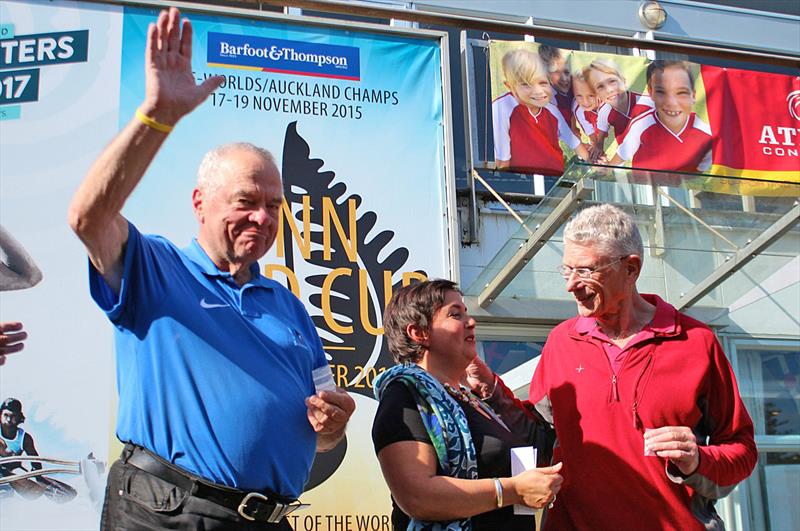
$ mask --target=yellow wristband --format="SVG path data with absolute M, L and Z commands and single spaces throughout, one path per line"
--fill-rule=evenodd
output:
M 503 488 L 501 483 L 498 478 L 493 478 L 495 488 L 497 508 L 503 508 Z
M 143 113 L 137 108 L 135 114 L 136 118 L 142 123 L 150 128 L 163 133 L 170 133 L 174 128 L 174 126 L 161 123 L 154 119 L 148 116 Z

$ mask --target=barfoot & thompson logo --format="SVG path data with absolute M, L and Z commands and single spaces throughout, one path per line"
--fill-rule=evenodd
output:
M 359 51 L 357 47 L 315 43 L 213 32 L 208 32 L 207 62 L 209 66 L 234 68 L 331 78 L 360 81 L 360 70 Z

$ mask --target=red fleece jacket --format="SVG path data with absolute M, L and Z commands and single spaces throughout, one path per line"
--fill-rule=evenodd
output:
M 599 340 L 575 329 L 576 317 L 558 325 L 550 334 L 530 386 L 530 400 L 540 411 L 550 405 L 558 441 L 552 462 L 563 461 L 564 484 L 553 509 L 547 513 L 545 530 L 588 529 L 676 529 L 721 529 L 721 523 L 713 508 L 713 500 L 723 496 L 753 471 L 757 458 L 752 422 L 741 400 L 732 370 L 713 332 L 705 325 L 680 313 L 653 294 L 644 296 L 650 303 L 668 305 L 675 326 L 632 348 L 614 379 L 608 359 Z M 693 429 L 701 449 L 699 469 L 686 479 L 662 458 L 644 456 L 643 429 L 664 426 L 687 426 Z

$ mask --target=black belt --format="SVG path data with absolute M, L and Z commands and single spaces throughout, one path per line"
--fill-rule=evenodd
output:
M 278 523 L 287 515 L 299 508 L 308 506 L 296 500 L 290 500 L 272 493 L 248 492 L 211 483 L 188 473 L 171 464 L 144 448 L 128 443 L 123 454 L 123 461 L 152 475 L 187 491 L 196 496 L 233 510 L 247 520 L 271 523 Z M 126 460 L 125 454 L 129 454 Z

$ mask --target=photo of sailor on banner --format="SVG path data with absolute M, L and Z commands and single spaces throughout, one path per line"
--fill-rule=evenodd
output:
M 21 402 L 14 398 L 7 398 L 0 406 L 0 477 L 0 498 L 17 495 L 25 499 L 32 500 L 43 496 L 57 503 L 65 503 L 73 500 L 77 495 L 77 490 L 67 483 L 53 478 L 54 474 L 82 475 L 89 487 L 91 493 L 99 500 L 102 493 L 102 476 L 105 464 L 96 460 L 92 454 L 81 460 L 73 461 L 39 456 L 35 446 L 34 437 L 20 425 L 26 421 Z

